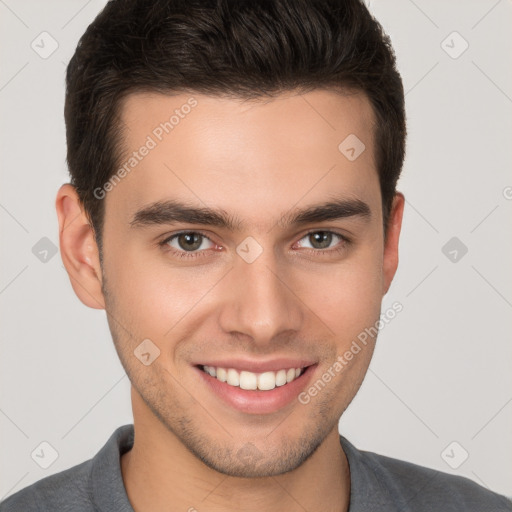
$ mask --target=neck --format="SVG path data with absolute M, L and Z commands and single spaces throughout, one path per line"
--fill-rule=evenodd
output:
M 319 447 L 301 466 L 287 473 L 276 476 L 256 478 L 243 478 L 227 476 L 208 467 L 184 447 L 180 440 L 154 417 L 137 418 L 134 414 L 135 438 L 133 448 L 121 457 L 121 470 L 128 497 L 135 512 L 185 511 L 192 512 L 220 512 L 238 510 L 249 512 L 273 511 L 308 512 L 348 511 L 350 491 L 350 477 L 347 459 L 340 444 L 337 429 L 330 432 Z

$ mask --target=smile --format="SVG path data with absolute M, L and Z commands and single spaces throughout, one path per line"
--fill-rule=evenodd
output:
M 266 371 L 262 373 L 256 373 L 248 371 L 239 371 L 235 369 L 202 365 L 200 367 L 204 372 L 220 381 L 234 387 L 238 387 L 245 390 L 255 390 L 268 391 L 280 386 L 284 386 L 292 382 L 304 372 L 305 368 L 295 368 L 281 369 L 277 371 Z

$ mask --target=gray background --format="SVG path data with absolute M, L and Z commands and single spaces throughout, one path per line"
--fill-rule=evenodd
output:
M 341 421 L 339 430 L 357 446 L 470 478 L 501 493 L 512 495 L 512 345 L 510 341 L 512 297 L 511 176 L 512 96 L 511 39 L 512 5 L 510 0 L 437 1 L 417 0 L 370 1 L 370 7 L 392 38 L 405 86 L 409 127 L 408 154 L 399 188 L 407 198 L 401 245 L 401 263 L 394 282 L 383 304 L 383 311 L 399 300 L 404 310 L 382 330 L 372 364 L 361 390 Z M 58 186 L 67 180 L 63 112 L 65 67 L 81 34 L 106 2 L 98 0 L 22 1 L 0 0 L 1 74 L 0 78 L 1 160 L 0 222 L 2 231 L 0 262 L 1 360 L 0 417 L 0 499 L 44 477 L 88 459 L 98 451 L 116 427 L 132 421 L 128 381 L 114 351 L 104 312 L 87 308 L 75 297 L 58 253 L 43 252 L 58 244 L 58 228 L 54 202 Z M 52 42 L 42 31 L 48 32 L 59 45 L 54 53 L 43 59 L 39 53 L 50 50 Z M 30 45 L 39 43 L 38 54 Z

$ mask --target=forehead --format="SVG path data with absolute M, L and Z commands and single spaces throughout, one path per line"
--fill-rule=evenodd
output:
M 107 196 L 107 204 L 113 203 L 127 216 L 147 203 L 174 198 L 204 206 L 216 206 L 264 224 L 271 211 L 278 213 L 300 203 L 312 203 L 334 193 L 370 202 L 380 197 L 377 172 L 374 159 L 374 115 L 367 97 L 361 93 L 339 93 L 327 90 L 316 90 L 303 94 L 287 92 L 270 99 L 247 100 L 190 93 L 167 95 L 152 93 L 133 93 L 123 101 L 121 113 L 122 125 L 123 153 L 119 168 L 124 168 L 123 177 Z

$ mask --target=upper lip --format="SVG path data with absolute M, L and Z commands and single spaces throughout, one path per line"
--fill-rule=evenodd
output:
M 315 362 L 309 359 L 283 358 L 268 360 L 250 360 L 239 358 L 234 359 L 212 360 L 205 360 L 195 365 L 198 366 L 204 366 L 221 367 L 227 369 L 233 368 L 238 371 L 249 371 L 255 373 L 261 373 L 269 371 L 278 371 L 282 369 L 299 368 L 303 368 L 315 364 Z

